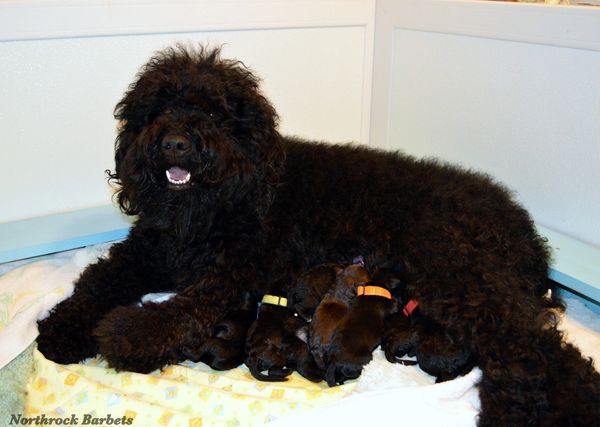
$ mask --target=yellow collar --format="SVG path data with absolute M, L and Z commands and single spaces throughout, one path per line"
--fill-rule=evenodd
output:
M 263 296 L 262 301 L 263 304 L 268 304 L 277 305 L 285 307 L 287 307 L 287 298 L 273 295 L 271 295 L 267 294 Z

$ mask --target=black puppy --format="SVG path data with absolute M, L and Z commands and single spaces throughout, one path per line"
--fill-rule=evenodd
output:
M 393 313 L 397 308 L 397 303 L 389 290 L 397 286 L 399 281 L 390 275 L 388 271 L 382 269 L 375 273 L 371 282 L 357 287 L 357 297 L 346 316 L 341 322 L 333 335 L 327 362 L 325 378 L 329 385 L 343 384 L 347 380 L 357 378 L 366 364 L 372 359 L 372 351 L 381 344 L 384 331 L 384 322 L 386 317 Z
M 182 356 L 194 362 L 202 361 L 215 370 L 225 370 L 232 369 L 242 364 L 244 360 L 244 349 L 247 331 L 252 324 L 256 317 L 257 301 L 249 292 L 244 294 L 242 304 L 239 309 L 233 311 L 228 314 L 214 327 L 212 336 L 204 342 L 200 344 L 193 340 L 189 345 L 183 346 L 181 350 Z
M 447 335 L 442 328 L 420 315 L 417 301 L 409 300 L 402 310 L 389 316 L 385 322 L 385 329 L 382 347 L 388 361 L 394 363 L 413 364 L 403 359 L 404 356 L 416 356 L 417 362 L 422 370 L 436 378 L 436 383 L 450 380 L 467 373 L 476 365 L 473 355 Z
M 264 297 L 259 307 L 257 318 L 249 329 L 245 346 L 246 350 L 245 362 L 254 378 L 264 381 L 286 381 L 288 376 L 295 370 L 310 381 L 319 382 L 323 377 L 322 372 L 317 366 L 308 348 L 305 338 L 307 334 L 307 323 L 292 310 L 287 307 L 287 298 L 269 294 Z

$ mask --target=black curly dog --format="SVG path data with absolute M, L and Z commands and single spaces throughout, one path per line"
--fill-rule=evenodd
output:
M 313 143 L 279 136 L 276 112 L 259 90 L 259 80 L 240 62 L 220 58 L 217 50 L 178 47 L 158 53 L 142 70 L 116 107 L 115 116 L 121 123 L 116 143 L 114 182 L 119 185 L 117 199 L 124 213 L 138 217 L 126 240 L 112 246 L 108 257 L 88 267 L 77 281 L 73 295 L 61 303 L 39 325 L 38 347 L 47 357 L 60 363 L 76 362 L 100 352 L 115 369 L 147 372 L 180 360 L 180 348 L 188 344 L 191 332 L 208 339 L 214 325 L 240 304 L 242 289 L 264 293 L 272 283 L 291 283 L 311 266 L 361 255 L 370 274 L 382 265 L 402 264 L 409 294 L 419 301 L 421 313 L 475 359 L 484 373 L 479 386 L 481 401 L 480 426 L 539 425 L 547 426 L 594 425 L 600 418 L 600 375 L 575 347 L 563 341 L 551 309 L 563 306 L 555 291 L 550 299 L 543 297 L 552 286 L 547 279 L 549 251 L 527 212 L 512 199 L 508 191 L 489 177 L 430 160 L 356 146 Z M 178 294 L 164 303 L 136 305 L 143 294 L 174 289 Z

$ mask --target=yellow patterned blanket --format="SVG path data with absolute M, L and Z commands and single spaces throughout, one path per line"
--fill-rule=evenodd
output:
M 210 426 L 246 426 L 259 425 L 307 409 L 330 403 L 348 395 L 356 384 L 351 383 L 338 387 L 330 388 L 323 382 L 315 384 L 294 373 L 287 382 L 279 383 L 256 382 L 245 366 L 224 372 L 214 371 L 204 364 L 187 362 L 145 375 L 127 372 L 117 373 L 98 358 L 88 360 L 82 364 L 60 365 L 48 360 L 36 349 L 34 353 L 34 372 L 27 386 L 27 397 L 24 417 L 33 418 L 44 415 L 44 419 L 57 418 L 68 420 L 76 418 L 79 425 L 121 425 L 189 427 Z

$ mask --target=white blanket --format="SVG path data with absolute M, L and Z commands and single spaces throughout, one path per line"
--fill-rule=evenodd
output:
M 423 425 L 466 426 L 475 425 L 479 406 L 479 400 L 475 386 L 482 373 L 476 368 L 466 376 L 436 385 L 434 379 L 415 366 L 406 366 L 388 363 L 380 350 L 376 350 L 372 362 L 365 367 L 351 396 L 331 404 L 279 419 L 271 424 L 275 426 L 285 426 L 330 425 L 368 425 L 395 418 L 407 425 L 414 422 Z M 26 349 L 37 335 L 36 320 L 47 315 L 49 309 L 72 293 L 73 283 L 85 266 L 106 253 L 109 245 L 98 245 L 93 247 L 53 255 L 39 260 L 0 265 L 0 368 Z M 568 299 L 568 310 L 561 322 L 561 327 L 566 333 L 566 337 L 580 348 L 584 354 L 593 357 L 598 370 L 600 357 L 600 316 L 592 312 L 576 299 Z

